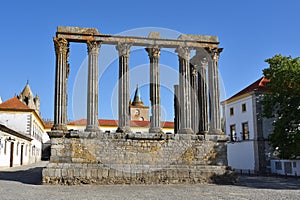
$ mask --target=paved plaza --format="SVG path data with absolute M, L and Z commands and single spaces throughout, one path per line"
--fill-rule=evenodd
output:
M 171 185 L 91 185 L 71 186 L 41 185 L 41 177 L 42 169 L 48 162 L 42 162 L 32 165 L 0 170 L 0 200 L 13 199 L 126 199 L 130 200 L 139 199 L 162 199 L 166 200 L 171 199 L 232 199 L 267 199 L 300 199 L 300 179 L 290 178 L 263 177 L 247 176 L 241 176 L 239 182 L 235 185 L 196 184 L 194 185 L 189 184 Z

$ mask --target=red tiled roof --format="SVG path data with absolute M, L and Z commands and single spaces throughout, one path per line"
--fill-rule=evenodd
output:
M 17 97 L 14 97 L 0 104 L 0 110 L 7 111 L 25 111 L 34 112 L 36 115 L 40 120 L 44 127 L 44 123 L 43 121 L 40 117 L 36 112 L 35 110 L 30 108 L 19 100 Z
M 53 123 L 45 123 L 45 129 L 51 129 L 53 127 Z
M 265 91 L 266 87 L 266 84 L 270 81 L 264 77 L 263 77 L 261 78 L 260 78 L 256 81 L 240 91 L 231 97 L 224 101 L 228 101 L 239 96 L 249 93 L 253 91 Z
M 130 126 L 133 127 L 150 127 L 150 121 L 143 121 L 135 120 L 131 120 L 130 122 Z M 118 120 L 111 120 L 103 119 L 99 119 L 98 122 L 100 126 L 118 126 Z M 68 125 L 82 125 L 82 126 L 86 125 L 86 119 L 79 119 L 81 120 L 76 120 L 68 123 Z M 162 126 L 162 127 L 167 128 L 173 128 L 174 126 L 174 122 L 161 122 Z
M 16 110 L 20 111 L 18 110 L 27 111 L 33 111 L 33 109 L 31 109 L 20 101 L 17 97 L 14 97 L 6 101 L 1 104 L 0 105 L 0 110 Z

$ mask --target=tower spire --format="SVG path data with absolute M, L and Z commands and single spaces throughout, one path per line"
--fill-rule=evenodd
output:
M 141 96 L 139 89 L 138 84 L 137 84 L 134 97 L 133 100 L 132 105 L 144 105 L 142 101 Z

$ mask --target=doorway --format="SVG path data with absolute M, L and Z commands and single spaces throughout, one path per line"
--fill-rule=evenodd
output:
M 25 146 L 21 145 L 21 150 L 20 161 L 20 165 L 23 165 L 23 147 Z
M 10 167 L 13 167 L 13 160 L 14 156 L 13 158 L 14 150 L 14 142 L 11 142 L 10 153 Z

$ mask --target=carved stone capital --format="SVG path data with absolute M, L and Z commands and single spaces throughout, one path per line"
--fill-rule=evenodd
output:
M 207 53 L 209 54 L 214 61 L 217 61 L 219 58 L 220 53 L 222 52 L 223 48 L 206 48 Z
M 179 57 L 186 60 L 189 60 L 190 56 L 190 50 L 192 50 L 188 47 L 179 47 L 174 51 L 177 52 Z
M 53 38 L 53 39 L 55 47 L 55 50 L 57 54 L 62 53 L 68 53 L 69 49 L 69 42 L 64 38 L 58 38 L 57 37 Z
M 209 58 L 205 57 L 207 56 L 202 55 L 198 55 L 196 54 L 190 61 L 190 62 L 199 73 L 201 69 L 202 71 L 203 67 L 205 70 L 206 68 L 207 67 Z
M 118 43 L 116 47 L 117 51 L 118 49 L 119 56 L 124 56 L 129 57 L 131 44 L 125 43 Z
M 160 56 L 160 48 L 154 47 L 156 48 L 146 48 L 146 50 L 148 53 L 149 58 L 154 58 L 158 59 Z
M 97 54 L 99 54 L 100 46 L 101 46 L 101 42 L 97 41 L 87 41 L 87 47 L 88 53 Z
M 197 70 L 198 72 L 197 66 L 190 64 L 190 69 L 191 71 L 190 72 L 192 76 L 196 76 L 197 74 Z

